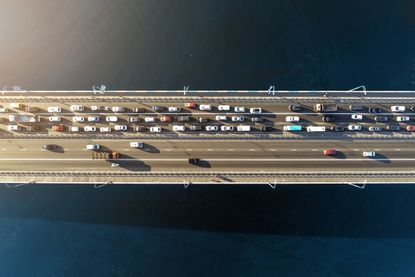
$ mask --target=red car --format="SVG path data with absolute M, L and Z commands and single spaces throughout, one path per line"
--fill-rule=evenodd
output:
M 336 149 L 325 149 L 324 151 L 324 155 L 335 155 L 336 153 Z
M 172 117 L 170 116 L 161 116 L 160 119 L 161 122 L 171 122 L 172 121 Z
M 415 132 L 415 126 L 414 125 L 411 125 L 407 126 L 407 131 L 413 132 L 414 130 Z
M 53 125 L 52 128 L 53 131 L 57 131 L 60 132 L 64 131 L 64 125 Z
M 192 109 L 196 107 L 196 103 L 192 101 L 188 102 L 185 103 L 185 108 L 191 108 Z

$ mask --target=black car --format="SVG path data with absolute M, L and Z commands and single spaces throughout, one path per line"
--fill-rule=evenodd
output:
M 349 108 L 350 110 L 355 111 L 361 111 L 365 108 L 361 105 L 350 105 Z
M 204 123 L 208 122 L 208 118 L 205 118 L 202 117 L 198 118 L 198 120 L 200 123 Z
M 383 128 L 378 126 L 369 126 L 368 130 L 372 132 L 379 132 L 383 130 Z
M 380 113 L 383 111 L 379 108 L 370 108 L 368 109 L 369 113 Z
M 190 164 L 198 165 L 200 163 L 200 159 L 198 158 L 189 158 L 188 161 L 189 165 Z
M 411 106 L 410 110 L 413 112 L 415 112 L 415 106 Z
M 335 117 L 331 116 L 323 116 L 322 119 L 323 122 L 334 122 L 335 121 Z
M 253 122 L 263 122 L 263 118 L 259 117 L 252 117 L 251 120 Z
M 262 126 L 261 125 L 260 130 L 264 132 L 269 132 L 273 130 L 273 128 L 268 126 Z
M 340 126 L 333 126 L 329 128 L 331 129 L 329 130 L 337 132 L 342 132 L 347 130 L 347 128 Z
M 392 131 L 398 131 L 400 130 L 400 126 L 395 124 L 392 124 L 387 126 L 387 130 Z
M 164 111 L 165 108 L 162 106 L 153 106 L 152 109 L 157 112 Z
M 386 116 L 377 116 L 373 119 L 375 119 L 375 121 L 380 122 L 386 122 L 388 121 L 388 117 Z
M 131 110 L 135 113 L 142 113 L 146 111 L 144 108 L 134 108 Z
M 192 125 L 188 128 L 192 131 L 201 131 L 202 130 L 202 126 L 198 125 Z
M 191 117 L 189 116 L 178 116 L 177 119 L 178 122 L 184 122 L 191 121 Z
M 143 132 L 147 131 L 147 128 L 143 126 L 134 126 L 133 129 L 133 131 L 139 132 Z
M 302 106 L 297 104 L 293 104 L 288 106 L 289 110 L 295 112 L 300 111 L 302 110 Z
M 53 150 L 57 148 L 57 145 L 51 144 L 45 144 L 44 146 L 43 144 L 43 149 L 46 150 Z

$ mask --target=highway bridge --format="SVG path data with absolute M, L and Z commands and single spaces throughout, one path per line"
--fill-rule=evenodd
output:
M 279 184 L 303 183 L 308 184 L 348 184 L 360 187 L 373 183 L 414 183 L 415 179 L 415 91 L 278 91 L 273 89 L 258 91 L 209 91 L 184 89 L 172 91 L 3 91 L 0 97 L 0 179 L 10 186 L 41 183 L 84 183 L 100 185 L 111 183 L 182 183 L 186 186 L 196 183 L 266 183 L 273 187 Z M 327 112 L 315 111 L 315 104 L 336 105 L 336 111 Z M 324 127 L 324 131 L 314 132 L 306 131 L 309 126 Z M 288 131 L 287 126 L 301 126 L 301 131 Z M 334 155 L 325 155 L 323 150 L 336 150 Z M 99 149 L 88 150 L 86 145 L 99 145 Z M 132 142 L 141 143 L 142 147 L 131 147 Z M 365 157 L 363 152 L 374 153 L 373 157 Z M 112 157 L 110 153 L 118 153 L 119 157 Z M 34 118 L 30 122 L 22 118 Z M 357 130 L 349 126 L 361 126 Z

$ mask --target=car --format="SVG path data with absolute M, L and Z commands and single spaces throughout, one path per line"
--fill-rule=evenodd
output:
M 297 104 L 292 104 L 288 106 L 288 108 L 290 111 L 297 112 L 302 110 L 302 106 Z
M 160 119 L 161 122 L 171 122 L 173 118 L 170 116 L 161 116 Z
M 29 112 L 32 113 L 39 111 L 39 108 L 30 106 L 27 106 L 24 108 L 25 112 Z
M 328 156 L 336 155 L 337 151 L 336 149 L 325 149 L 323 152 L 324 155 L 330 155 Z
M 111 132 L 111 128 L 109 127 L 100 127 L 99 130 L 101 132 Z
M 198 158 L 189 158 L 188 161 L 189 165 L 190 164 L 198 165 L 200 163 L 200 159 Z
M 221 126 L 221 131 L 233 131 L 234 129 L 234 127 L 232 126 Z
M 69 131 L 74 132 L 79 132 L 80 131 L 80 127 L 78 126 L 70 126 L 69 129 Z
M 300 120 L 299 116 L 286 116 L 286 122 L 298 122 Z
M 353 131 L 357 131 L 362 129 L 362 126 L 360 125 L 350 124 L 352 125 L 348 125 L 348 130 Z
M 388 117 L 386 116 L 377 116 L 373 119 L 375 119 L 375 121 L 380 122 L 386 122 L 388 121 Z
M 226 121 L 227 120 L 227 116 L 225 115 L 218 115 L 214 118 L 218 121 Z
M 47 107 L 49 108 L 47 109 L 49 113 L 57 112 L 61 112 L 61 108 L 59 107 L 53 106 L 49 106 L 51 107 Z
M 118 117 L 116 116 L 107 116 L 106 119 L 107 122 L 117 122 L 118 121 Z
M 111 108 L 112 112 L 117 113 L 123 112 L 125 111 L 125 107 L 117 106 L 115 106 Z
M 234 107 L 234 112 L 241 112 L 241 113 L 245 112 L 245 107 L 237 106 L 238 107 Z
M 368 109 L 369 114 L 370 113 L 380 113 L 383 111 L 379 108 L 372 108 L 374 107 Z
M 209 111 L 212 110 L 212 106 L 207 104 L 201 104 L 203 105 L 199 105 L 199 110 L 205 111 Z
M 229 111 L 231 107 L 229 106 L 231 105 L 218 105 L 218 110 L 223 111 Z
M 181 110 L 181 108 L 179 107 L 168 107 L 168 111 L 171 112 L 180 112 Z
M 100 144 L 88 144 L 87 146 L 86 144 L 86 149 L 89 150 L 99 150 L 101 148 Z
M 147 127 L 141 126 L 134 126 L 133 129 L 133 131 L 140 132 L 144 132 L 148 130 Z
M 218 126 L 212 125 L 210 126 L 206 126 L 206 131 L 218 131 Z
M 406 130 L 412 132 L 414 132 L 415 130 L 415 126 L 414 125 L 411 125 L 407 126 Z
M 141 121 L 140 120 L 140 118 L 138 117 L 129 117 L 128 120 L 128 122 L 132 123 L 137 122 Z
M 165 110 L 165 107 L 161 106 L 153 106 L 152 109 L 153 111 L 160 112 Z
M 196 103 L 192 101 L 188 101 L 190 102 L 186 102 L 184 106 L 185 106 L 185 108 L 195 109 L 194 108 L 196 107 Z
M 250 113 L 253 114 L 261 114 L 262 113 L 262 109 L 260 108 L 250 108 Z
M 410 110 L 413 112 L 415 112 L 415 106 L 411 106 Z
M 119 131 L 126 131 L 127 129 L 127 125 L 114 125 L 114 130 Z
M 185 131 L 185 126 L 181 125 L 173 125 L 172 128 L 173 131 L 176 132 L 181 132 Z
M 391 106 L 391 111 L 394 112 L 405 112 L 405 106 Z
M 144 108 L 140 108 L 136 107 L 137 108 L 133 108 L 132 111 L 135 113 L 142 113 L 146 111 Z
M 205 118 L 202 117 L 198 118 L 198 120 L 200 123 L 204 123 L 208 122 L 208 118 Z
M 154 117 L 146 117 L 145 116 L 144 121 L 148 123 L 156 122 L 156 118 Z
M 82 116 L 74 116 L 73 118 L 72 116 L 72 121 L 75 122 L 84 122 L 85 120 L 86 119 Z
M 362 114 L 352 114 L 351 117 L 352 120 L 362 120 L 363 118 Z
M 235 122 L 240 122 L 244 121 L 244 117 L 242 116 L 233 116 L 232 115 L 231 120 Z
M 44 144 L 42 147 L 43 150 L 53 150 L 57 148 L 57 145 L 53 144 Z
M 251 120 L 253 122 L 263 122 L 263 118 L 261 117 L 252 117 Z
M 178 116 L 177 119 L 177 121 L 182 122 L 184 122 L 191 121 L 191 117 L 189 116 Z
M 54 125 L 52 126 L 52 130 L 55 131 L 61 132 L 64 131 L 64 125 L 60 124 L 58 125 Z
M 372 151 L 366 151 L 362 153 L 363 155 L 363 157 L 374 157 L 376 156 L 376 152 Z
M 21 130 L 21 126 L 17 125 L 7 125 L 7 130 L 10 131 L 17 131 Z
M 5 107 L 0 107 L 0 113 L 4 113 L 8 112 L 8 109 Z
M 84 106 L 82 105 L 71 105 L 70 108 L 71 111 L 76 112 L 80 112 L 84 111 Z
M 269 132 L 273 130 L 273 128 L 269 126 L 261 126 L 260 129 L 260 131 L 265 132 Z
M 31 132 L 32 131 L 38 131 L 42 128 L 38 125 L 31 125 L 27 126 L 27 131 Z
M 50 122 L 60 122 L 61 121 L 61 117 L 59 116 L 50 116 L 49 119 Z
M 400 126 L 396 124 L 391 124 L 387 126 L 387 130 L 390 131 L 398 131 L 400 130 Z
M 88 122 L 99 122 L 100 121 L 100 117 L 98 116 L 89 116 L 88 118 Z
M 350 105 L 349 108 L 350 110 L 355 111 L 361 111 L 365 108 L 361 105 Z
M 338 132 L 342 132 L 347 130 L 347 128 L 342 126 L 331 126 L 330 129 L 331 131 Z
M 200 125 L 190 125 L 189 128 L 191 131 L 201 131 L 202 130 L 202 126 Z
M 94 105 L 90 107 L 91 111 L 101 111 L 105 109 L 105 107 L 103 106 L 98 106 Z
M 94 126 L 85 126 L 84 129 L 85 132 L 95 132 L 96 131 L 96 127 Z
M 369 126 L 368 130 L 372 132 L 378 132 L 383 131 L 383 128 L 378 126 Z
M 322 119 L 323 122 L 334 122 L 335 121 L 335 117 L 331 116 L 323 116 Z
M 135 141 L 136 142 L 130 142 L 130 147 L 133 148 L 142 148 L 144 147 L 144 143 L 143 142 L 139 142 Z
M 397 122 L 406 122 L 410 121 L 410 117 L 408 116 L 397 116 L 396 119 Z
M 150 132 L 154 132 L 152 133 L 156 132 L 157 133 L 162 131 L 161 127 L 157 126 L 152 126 L 154 127 L 150 127 Z

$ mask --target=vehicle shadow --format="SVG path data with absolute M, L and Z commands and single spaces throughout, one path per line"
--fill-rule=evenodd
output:
M 335 158 L 338 159 L 346 159 L 346 155 L 342 152 L 337 150 L 336 153 L 337 154 L 332 156 Z
M 141 150 L 149 153 L 160 153 L 160 150 L 156 147 L 150 144 L 146 143 L 144 143 L 144 147 L 140 149 L 139 147 L 137 150 Z
M 385 155 L 380 153 L 376 153 L 376 156 L 372 158 L 368 158 L 382 163 L 390 164 L 391 162 L 391 160 Z
M 131 171 L 134 171 L 147 172 L 151 171 L 151 166 L 136 158 L 125 154 L 120 154 L 120 159 L 114 160 L 108 160 L 109 162 L 118 164 L 118 167 L 121 168 Z

